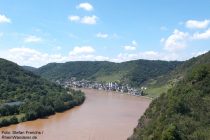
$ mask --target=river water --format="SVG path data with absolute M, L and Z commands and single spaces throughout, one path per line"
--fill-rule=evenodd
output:
M 84 103 L 80 106 L 74 108 L 63 113 L 57 113 L 57 114 L 44 119 L 40 119 L 33 121 L 21 123 L 16 125 L 12 125 L 7 127 L 0 128 L 0 132 L 1 140 L 3 134 L 1 133 L 4 131 L 8 131 L 12 134 L 4 134 L 7 136 L 14 136 L 11 131 L 23 131 L 24 133 L 27 131 L 40 131 L 41 134 L 28 135 L 31 136 L 36 136 L 38 140 L 126 140 L 133 132 L 134 127 L 136 126 L 140 117 L 144 112 L 149 105 L 150 100 L 142 97 L 138 97 L 126 95 L 117 94 L 112 92 L 101 91 L 89 89 L 85 89 L 86 99 Z M 29 136 L 26 134 L 15 134 L 21 136 Z

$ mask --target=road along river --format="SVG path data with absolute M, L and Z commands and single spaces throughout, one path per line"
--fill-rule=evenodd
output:
M 2 136 L 9 136 L 8 138 L 12 136 L 32 136 L 27 139 L 48 140 L 126 140 L 132 133 L 134 128 L 137 124 L 138 120 L 143 113 L 149 105 L 151 100 L 145 98 L 119 94 L 119 93 L 103 91 L 88 89 L 83 89 L 86 95 L 86 99 L 84 103 L 80 106 L 74 108 L 63 113 L 58 113 L 45 119 L 40 119 L 33 121 L 21 123 L 16 125 L 12 125 L 7 127 L 0 128 L 0 134 L 2 140 Z M 7 130 L 11 134 L 5 134 Z M 13 132 L 18 134 L 12 134 Z

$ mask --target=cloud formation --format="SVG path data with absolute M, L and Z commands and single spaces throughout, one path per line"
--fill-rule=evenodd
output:
M 202 33 L 194 33 L 192 37 L 192 39 L 197 40 L 199 40 L 210 39 L 210 27 L 209 29 Z
M 200 51 L 196 52 L 193 52 L 192 55 L 194 57 L 196 57 L 203 54 L 207 53 L 209 51 Z
M 171 35 L 166 39 L 161 39 L 161 40 L 164 44 L 164 49 L 168 51 L 173 52 L 180 50 L 181 50 L 187 47 L 186 44 L 187 39 L 189 38 L 189 34 L 178 30 L 176 29 L 175 29 L 172 35 Z
M 104 60 L 108 61 L 109 59 L 109 57 L 107 57 L 99 55 L 94 54 L 95 50 L 93 47 L 89 46 L 83 46 L 79 47 L 74 47 L 74 49 L 68 53 L 70 54 L 66 56 L 64 56 L 60 54 L 50 54 L 38 51 L 38 50 L 33 49 L 24 47 L 20 47 L 9 49 L 3 52 L 0 52 L 0 55 L 1 57 L 14 62 L 22 66 L 24 65 L 28 66 L 39 67 L 45 65 L 49 63 L 55 62 L 60 63 L 70 61 L 104 61 Z
M 69 54 L 70 56 L 73 55 L 87 54 L 89 54 L 96 52 L 95 51 L 95 49 L 91 46 L 78 46 L 74 47 L 72 51 L 71 50 Z
M 93 25 L 97 23 L 97 21 L 98 17 L 94 15 L 90 16 L 86 16 L 82 17 L 74 15 L 70 16 L 67 18 L 72 22 L 76 22 L 84 24 Z
M 86 2 L 87 3 L 81 3 L 75 7 L 78 9 L 82 9 L 88 11 L 92 11 L 94 9 L 92 5 L 91 4 Z
M 85 24 L 89 24 L 92 25 L 97 23 L 97 16 L 93 15 L 91 16 L 85 16 L 82 18 L 81 19 L 81 23 Z
M 75 22 L 84 24 L 93 25 L 97 23 L 97 21 L 98 17 L 94 15 L 90 16 L 85 16 L 71 15 L 72 16 L 68 16 L 68 18 L 71 22 Z M 86 11 L 92 11 L 94 9 L 92 5 L 90 3 L 84 2 L 86 3 L 81 3 L 75 7 L 78 9 L 82 9 Z
M 58 54 L 52 55 L 51 55 L 47 53 L 43 53 L 34 49 L 23 47 L 19 47 L 21 48 L 13 48 L 6 51 L 2 56 L 4 58 L 17 63 L 20 65 L 25 65 L 30 66 L 39 67 L 48 63 L 53 62 L 63 62 L 67 61 L 67 57 L 62 56 Z
M 187 28 L 196 29 L 202 29 L 207 28 L 210 22 L 210 20 L 205 20 L 201 21 L 195 20 L 188 20 L 188 22 L 187 20 L 185 24 Z
M 143 59 L 152 60 L 159 59 L 161 58 L 161 54 L 157 52 L 153 51 L 147 51 L 143 52 L 129 53 L 121 53 L 118 55 L 117 56 L 114 60 L 116 62 L 122 62 L 132 60 Z
M 124 46 L 124 49 L 127 51 L 132 51 L 136 50 L 136 47 L 134 46 Z
M 9 49 L 3 52 L 1 50 L 0 55 L 1 57 L 17 63 L 20 65 L 25 65 L 29 66 L 38 67 L 54 62 L 61 63 L 71 61 L 104 61 L 121 62 L 140 59 L 157 60 L 185 60 L 194 56 L 196 56 L 204 53 L 207 51 L 200 52 L 196 52 L 191 54 L 187 53 L 187 55 L 179 54 L 181 53 L 167 52 L 146 51 L 141 52 L 129 53 L 121 53 L 116 56 L 112 57 L 108 57 L 100 55 L 95 54 L 95 50 L 93 47 L 89 46 L 81 46 L 79 47 L 74 47 L 74 49 L 68 53 L 70 54 L 65 56 L 64 56 L 60 54 L 50 54 L 42 52 L 39 51 L 34 49 L 23 47 Z
M 124 50 L 127 51 L 133 51 L 137 49 L 135 48 L 139 45 L 138 44 L 135 40 L 133 40 L 130 45 L 127 45 L 123 46 Z
M 1 15 L 0 13 L 0 23 L 11 23 L 11 19 L 10 19 L 4 15 Z
M 25 36 L 24 41 L 26 43 L 37 43 L 42 41 L 42 38 L 32 35 L 30 35 L 26 37 Z
M 163 42 L 164 48 L 165 50 L 170 52 L 174 52 L 174 53 L 178 51 L 183 50 L 186 48 L 187 48 L 188 43 L 191 42 L 201 40 L 205 40 L 210 39 L 210 28 L 202 32 L 200 32 L 200 28 L 201 29 L 205 30 L 203 29 L 207 28 L 210 23 L 210 20 L 196 21 L 198 20 L 188 20 L 185 24 L 186 28 L 195 29 L 197 30 L 189 31 L 189 30 L 185 32 L 181 31 L 177 29 L 175 29 L 171 35 L 169 37 L 165 38 L 161 38 L 160 41 L 162 44 Z
M 68 19 L 73 22 L 77 22 L 80 21 L 80 17 L 75 15 L 71 15 L 73 16 L 69 16 Z
M 104 39 L 109 37 L 109 35 L 108 34 L 99 32 L 99 33 L 96 34 L 96 37 L 99 38 L 100 38 Z

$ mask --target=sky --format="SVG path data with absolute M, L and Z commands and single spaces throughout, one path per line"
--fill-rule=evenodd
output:
M 161 60 L 168 60 L 166 61 L 177 60 L 182 61 L 202 54 L 210 50 L 210 1 L 206 0 L 103 0 L 58 0 L 0 0 L 0 57 L 10 60 L 20 65 L 24 65 L 36 67 L 42 66 L 48 63 L 55 62 L 61 63 L 69 61 L 104 61 L 121 62 L 138 59 Z

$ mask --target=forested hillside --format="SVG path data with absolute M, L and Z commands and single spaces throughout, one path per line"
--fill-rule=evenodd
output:
M 161 95 L 160 97 L 154 100 L 144 114 L 140 119 L 138 125 L 134 130 L 134 134 L 128 140 L 209 140 L 210 138 L 210 75 L 210 54 L 209 52 L 196 58 L 191 59 L 181 66 L 179 70 L 180 74 L 184 72 L 183 78 L 172 88 L 166 93 Z
M 38 69 L 30 66 L 22 66 L 22 68 L 28 71 L 34 72 Z
M 6 60 L 0 58 L 0 127 L 19 122 L 24 121 L 31 120 L 53 114 L 56 112 L 60 112 L 73 107 L 73 106 L 81 104 L 84 100 L 84 94 L 78 91 L 68 90 L 63 88 L 37 76 L 32 73 L 25 70 L 21 67 L 16 64 Z
M 166 92 L 167 92 L 168 89 L 176 85 L 177 81 L 178 82 L 185 77 L 188 72 L 192 71 L 193 68 L 198 66 L 201 64 L 209 63 L 210 59 L 210 52 L 207 52 L 207 53 L 191 59 L 185 61 L 180 65 L 179 65 L 173 70 L 168 73 L 152 78 L 146 81 L 142 84 L 143 86 L 147 87 L 147 93 L 148 93 L 153 97 L 158 97 L 161 93 Z
M 176 68 L 176 66 L 180 65 L 182 62 L 173 61 L 169 62 L 165 61 L 161 61 L 141 60 L 133 60 L 135 61 L 130 61 L 121 63 L 117 63 L 102 61 L 91 62 L 91 61 L 76 62 L 58 63 L 51 63 L 44 66 L 38 69 L 37 69 L 36 73 L 50 80 L 52 80 L 67 79 L 71 77 L 75 77 L 80 80 L 80 79 L 84 79 L 97 81 L 108 82 L 112 82 L 116 81 L 131 85 L 132 86 L 139 86 L 148 79 L 156 77 L 160 75 L 165 74 L 171 71 Z

